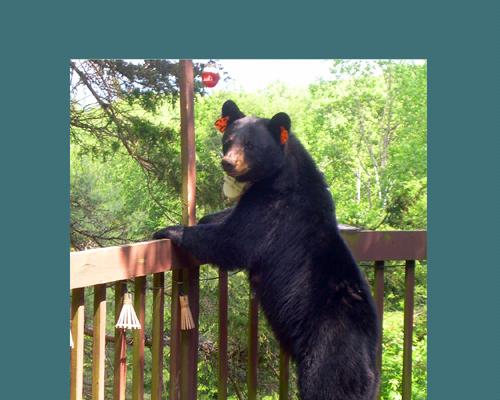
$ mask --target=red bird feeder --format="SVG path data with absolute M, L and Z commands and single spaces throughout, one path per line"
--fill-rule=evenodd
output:
M 202 80 L 203 84 L 207 87 L 212 88 L 218 83 L 220 77 L 219 75 L 219 71 L 215 64 L 213 62 L 209 62 L 205 67 L 202 72 Z

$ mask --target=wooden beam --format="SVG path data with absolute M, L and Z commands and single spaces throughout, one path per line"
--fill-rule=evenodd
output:
M 194 267 L 200 265 L 199 261 L 187 253 L 172 245 L 169 239 L 160 240 L 70 253 L 70 289 L 80 288 L 119 281 L 162 272 Z M 353 232 L 343 231 L 342 236 L 358 261 L 411 260 L 427 260 L 427 231 L 367 231 Z
M 427 231 L 366 231 L 354 232 L 346 231 L 342 232 L 342 236 L 358 261 L 365 261 L 406 260 L 427 260 Z
M 70 253 L 70 289 L 92 286 L 99 284 L 109 283 L 172 270 L 194 266 L 199 264 L 193 257 L 172 245 L 171 241 L 167 239 L 145 242 Z

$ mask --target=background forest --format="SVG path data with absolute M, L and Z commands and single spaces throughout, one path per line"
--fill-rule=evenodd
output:
M 197 176 L 197 218 L 231 205 L 222 193 L 223 175 L 220 165 L 221 152 L 220 135 L 213 124 L 220 115 L 221 105 L 228 99 L 234 100 L 246 114 L 268 117 L 282 111 L 290 114 L 293 132 L 309 151 L 324 174 L 335 201 L 338 222 L 370 230 L 408 230 L 427 229 L 427 65 L 401 60 L 381 61 L 331 60 L 332 80 L 316 82 L 301 90 L 277 81 L 255 93 L 220 91 L 208 94 L 201 83 L 202 63 L 195 63 L 195 121 Z M 180 130 L 177 63 L 164 60 L 146 60 L 139 63 L 116 60 L 76 60 L 71 62 L 71 92 L 70 115 L 71 152 L 70 235 L 71 251 L 149 240 L 155 229 L 181 222 Z M 403 332 L 402 326 L 404 271 L 396 261 L 385 277 L 385 297 L 382 399 L 400 399 Z M 240 272 L 229 277 L 229 399 L 244 399 L 246 391 L 246 342 L 248 287 L 245 272 Z M 217 398 L 217 279 L 200 282 L 200 310 L 199 399 Z M 426 263 L 417 263 L 416 274 L 413 363 L 413 399 L 426 399 L 427 317 Z M 259 327 L 259 398 L 276 399 L 279 348 L 262 315 Z M 217 277 L 217 269 L 211 266 L 202 266 L 201 278 Z M 371 266 L 361 266 L 368 280 L 372 279 Z M 165 336 L 169 336 L 169 306 L 165 318 Z M 86 394 L 91 392 L 90 378 L 86 376 Z M 168 388 L 169 375 L 166 369 L 163 381 Z M 89 316 L 85 324 L 92 328 L 92 320 Z M 115 332 L 111 322 L 107 333 Z M 222 79 L 231 79 L 226 72 Z M 222 59 L 218 67 L 225 67 Z

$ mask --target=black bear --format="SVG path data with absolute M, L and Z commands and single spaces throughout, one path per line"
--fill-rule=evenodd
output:
M 224 172 L 238 182 L 246 184 L 244 193 L 234 207 L 203 217 L 197 226 L 188 227 L 180 226 L 167 227 L 154 233 L 153 239 L 168 238 L 204 263 L 214 264 L 226 270 L 245 268 L 264 312 L 280 343 L 296 363 L 301 400 L 375 400 L 379 379 L 376 362 L 379 331 L 377 312 L 372 295 L 356 261 L 342 238 L 337 225 L 333 200 L 323 176 L 309 154 L 290 131 L 291 121 L 287 113 L 279 113 L 270 119 L 245 116 L 234 102 L 226 101 L 222 108 L 222 117 L 215 124 L 223 133 L 223 152 L 222 165 Z

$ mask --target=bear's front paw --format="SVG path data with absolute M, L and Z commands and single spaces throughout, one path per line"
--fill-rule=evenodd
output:
M 181 241 L 184 229 L 184 227 L 182 226 L 171 226 L 163 229 L 161 229 L 157 231 L 153 234 L 153 240 L 162 239 L 170 239 L 175 242 L 178 243 Z

